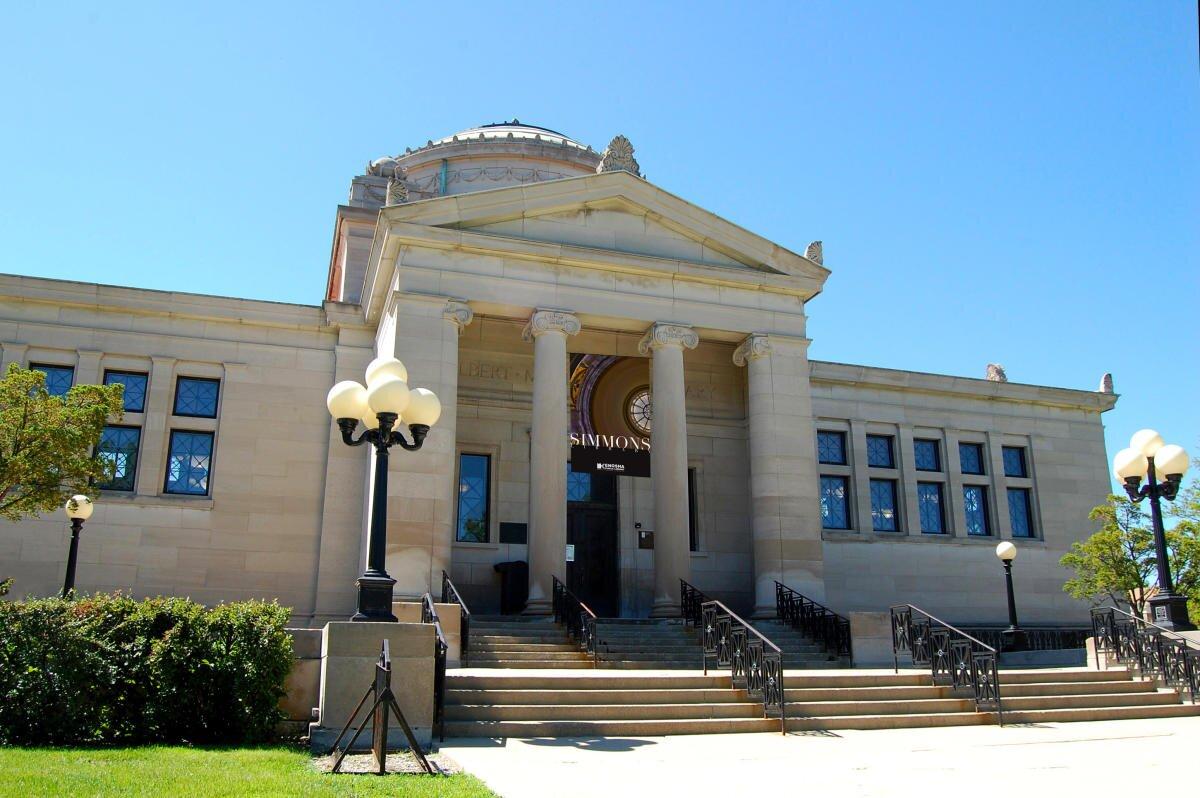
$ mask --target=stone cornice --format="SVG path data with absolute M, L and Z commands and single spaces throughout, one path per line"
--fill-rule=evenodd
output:
M 576 335 L 581 329 L 581 325 L 577 317 L 569 311 L 550 309 L 538 309 L 531 316 L 522 333 L 522 337 L 526 342 L 531 341 L 542 334 L 550 332 L 558 332 L 568 336 Z
M 638 347 L 639 353 L 645 355 L 654 350 L 666 347 L 673 347 L 693 349 L 699 344 L 699 337 L 691 326 L 661 322 L 653 324 L 639 342 Z
M 1115 394 L 979 379 L 814 360 L 809 362 L 812 385 L 833 384 L 910 393 L 941 395 L 985 401 L 1003 401 L 1082 410 L 1090 412 L 1104 412 L 1113 408 L 1119 397 Z
M 0 274 L 0 296 L 7 302 L 21 302 L 49 304 L 59 307 L 95 308 L 124 314 L 195 319 L 291 329 L 319 329 L 327 326 L 326 314 L 321 306 L 296 304 L 191 293 L 119 286 L 7 274 Z
M 368 321 L 377 318 L 400 251 L 406 247 L 429 247 L 618 272 L 668 274 L 672 279 L 733 286 L 795 296 L 799 305 L 820 293 L 830 270 L 632 175 L 619 171 L 414 201 L 380 210 L 364 281 L 363 303 Z M 617 207 L 656 221 L 745 266 L 737 267 L 530 239 L 472 231 L 470 227 L 508 219 L 533 217 L 571 209 Z

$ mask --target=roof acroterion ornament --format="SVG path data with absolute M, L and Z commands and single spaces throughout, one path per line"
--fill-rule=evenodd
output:
M 612 139 L 602 155 L 600 162 L 596 169 L 597 173 L 617 171 L 628 171 L 637 176 L 641 176 L 639 165 L 634 156 L 634 149 L 628 138 L 619 134 Z

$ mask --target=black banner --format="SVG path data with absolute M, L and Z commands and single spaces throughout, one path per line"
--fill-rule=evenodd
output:
M 576 445 L 571 447 L 571 466 L 574 471 L 584 473 L 609 473 L 637 477 L 651 477 L 650 451 L 636 451 L 625 449 L 617 449 L 588 447 Z

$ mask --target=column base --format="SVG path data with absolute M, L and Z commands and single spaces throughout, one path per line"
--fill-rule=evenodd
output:
M 1160 594 L 1150 599 L 1149 603 L 1151 611 L 1150 621 L 1156 625 L 1174 632 L 1191 631 L 1197 628 L 1189 617 L 1186 597 L 1175 594 Z
M 1024 630 L 1017 628 L 1009 627 L 1001 632 L 1001 652 L 1023 652 L 1027 650 L 1028 646 L 1026 634 Z
M 358 604 L 357 611 L 349 620 L 359 622 L 396 622 L 397 618 L 392 612 L 393 590 L 396 581 L 386 574 L 377 574 L 363 573 L 356 582 L 358 589 Z
M 524 616 L 549 616 L 553 614 L 553 605 L 551 600 L 547 599 L 529 599 L 524 610 L 520 614 Z
M 681 606 L 678 601 L 671 599 L 655 599 L 654 603 L 650 612 L 649 618 L 681 618 Z

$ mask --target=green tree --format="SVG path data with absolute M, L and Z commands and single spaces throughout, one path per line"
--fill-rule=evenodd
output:
M 1148 601 L 1147 590 L 1157 584 L 1157 556 L 1148 512 L 1124 496 L 1110 495 L 1105 503 L 1093 509 L 1089 518 L 1100 523 L 1102 528 L 1086 540 L 1073 543 L 1070 551 L 1061 558 L 1060 564 L 1074 571 L 1074 576 L 1064 584 L 1064 590 L 1075 598 L 1098 604 L 1105 601 L 1128 605 L 1134 614 L 1144 616 Z M 1164 510 L 1178 520 L 1172 528 L 1166 531 L 1169 564 L 1177 593 L 1189 596 L 1189 612 L 1193 618 L 1200 618 L 1200 490 L 1194 482 L 1181 492 L 1174 503 L 1164 503 Z
M 15 520 L 59 509 L 66 496 L 80 493 L 92 496 L 96 494 L 95 484 L 111 479 L 114 463 L 93 454 L 108 418 L 121 416 L 123 386 L 76 385 L 64 396 L 52 396 L 46 391 L 44 373 L 12 364 L 0 380 L 0 518 Z
M 1152 584 L 1155 566 L 1153 536 L 1146 526 L 1147 516 L 1139 507 L 1123 496 L 1109 495 L 1105 504 L 1095 507 L 1088 517 L 1101 524 L 1101 528 L 1086 540 L 1073 543 L 1070 551 L 1061 558 L 1060 564 L 1076 574 L 1064 584 L 1064 590 L 1075 598 L 1098 604 L 1106 600 L 1114 604 L 1128 604 L 1135 614 L 1142 615 L 1145 607 L 1145 589 Z

